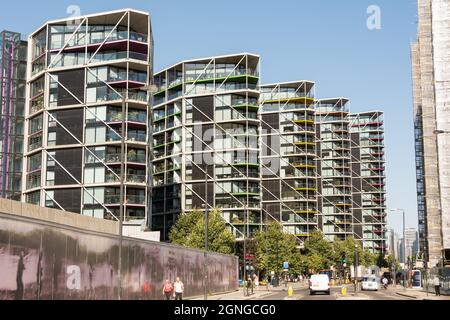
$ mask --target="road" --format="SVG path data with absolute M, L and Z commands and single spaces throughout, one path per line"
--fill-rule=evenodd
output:
M 392 290 L 386 290 L 382 289 L 378 291 L 368 291 L 358 292 L 358 295 L 354 296 L 354 291 L 352 286 L 348 286 L 347 295 L 343 296 L 341 293 L 341 287 L 332 287 L 329 295 L 322 293 L 318 293 L 314 295 L 310 295 L 309 289 L 305 287 L 300 289 L 294 290 L 294 293 L 292 297 L 288 297 L 286 291 L 279 291 L 272 294 L 261 297 L 261 300 L 415 300 L 398 295 Z

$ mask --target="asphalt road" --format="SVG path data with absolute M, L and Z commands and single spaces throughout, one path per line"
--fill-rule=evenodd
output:
M 394 292 L 388 289 L 388 290 L 383 289 L 376 291 L 366 291 L 358 292 L 358 296 L 354 296 L 354 291 L 351 285 L 347 287 L 347 295 L 343 296 L 341 293 L 341 287 L 332 287 L 331 290 L 330 295 L 323 293 L 317 293 L 311 296 L 308 288 L 303 288 L 295 290 L 292 297 L 288 297 L 287 291 L 275 292 L 273 294 L 267 295 L 261 298 L 261 300 L 411 300 L 409 299 L 398 295 Z

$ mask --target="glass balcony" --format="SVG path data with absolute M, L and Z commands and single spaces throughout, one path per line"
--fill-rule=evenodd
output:
M 130 52 L 126 51 L 113 51 L 111 52 L 98 52 L 95 56 L 91 56 L 94 54 L 92 53 L 90 54 L 88 60 L 91 60 L 91 63 L 99 63 L 107 61 L 125 59 L 129 58 L 132 59 L 143 61 L 147 61 L 148 60 L 148 56 L 149 55 L 131 51 Z
M 30 110 L 31 114 L 35 113 L 43 109 L 44 107 L 44 97 L 42 96 L 37 98 L 32 101 L 31 100 L 31 105 Z
M 135 195 L 126 195 L 125 199 L 124 204 L 129 205 L 145 205 L 145 196 Z M 120 195 L 105 195 L 105 199 L 104 200 L 106 205 L 119 205 L 121 202 Z
M 146 176 L 144 175 L 131 174 L 127 174 L 126 179 L 127 182 L 129 183 L 133 183 L 142 184 L 146 182 Z
M 144 132 L 128 132 L 127 141 L 145 142 L 147 141 L 147 134 Z
M 129 110 L 128 117 L 128 121 L 136 122 L 141 123 L 147 123 L 147 114 L 146 112 L 130 111 Z
M 190 70 L 186 71 L 185 80 L 187 82 L 201 82 L 214 79 L 219 80 L 224 80 L 227 78 L 232 78 L 236 77 L 245 76 L 259 77 L 259 73 L 254 69 L 235 69 L 237 70 L 231 69 L 217 69 L 215 73 L 213 70 L 209 70 L 205 71 L 204 69 L 194 70 Z

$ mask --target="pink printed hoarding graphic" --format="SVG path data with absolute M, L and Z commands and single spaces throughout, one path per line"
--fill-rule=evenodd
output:
M 31 220 L 0 214 L 0 299 L 117 299 L 118 269 L 118 238 L 100 233 L 83 232 L 74 228 L 63 228 L 50 224 L 39 224 Z M 153 242 L 125 238 L 123 242 L 122 270 L 122 299 L 138 299 L 163 300 L 162 289 L 165 278 L 174 281 L 178 275 L 185 285 L 185 296 L 193 296 L 202 295 L 204 291 L 204 252 Z M 208 254 L 208 276 L 210 293 L 236 290 L 238 286 L 238 262 L 236 257 L 216 254 Z

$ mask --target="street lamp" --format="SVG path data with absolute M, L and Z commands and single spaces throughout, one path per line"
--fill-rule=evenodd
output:
M 209 241 L 208 236 L 208 226 L 209 222 L 208 211 L 208 173 L 207 175 L 208 170 L 208 166 L 206 166 L 205 171 L 205 203 L 201 205 L 204 208 L 205 212 L 205 241 L 204 262 L 204 273 L 205 271 L 204 280 L 204 300 L 207 300 L 208 292 L 208 266 L 207 262 L 208 244 Z
M 394 250 L 395 245 L 394 240 L 395 235 L 395 231 L 392 227 L 390 230 L 391 234 L 391 250 L 392 260 L 393 278 L 393 286 L 396 287 L 396 265 L 395 248 Z
M 354 260 L 354 268 L 355 284 L 354 288 L 355 294 L 356 296 L 358 292 L 358 272 L 359 260 L 358 245 L 355 245 Z
M 126 135 L 127 135 L 125 126 L 126 118 L 125 114 L 126 112 L 126 103 L 128 96 L 128 91 L 126 88 L 122 93 L 122 105 L 121 134 L 121 150 L 120 163 L 121 161 L 120 170 L 120 200 L 119 230 L 119 236 L 118 271 L 118 299 L 121 300 L 122 296 L 122 259 L 123 237 L 124 204 L 125 200 L 124 194 L 125 178 L 125 147 Z M 153 93 L 157 91 L 156 85 L 150 84 L 149 85 L 143 86 L 135 89 L 147 91 L 148 104 L 152 106 Z M 152 178 L 152 147 L 150 147 L 150 153 L 149 151 L 150 161 L 149 159 L 150 164 L 149 169 L 150 175 L 149 192 L 151 192 Z M 153 126 L 153 111 L 150 107 L 149 128 L 149 137 L 153 136 L 152 130 Z
M 400 212 L 402 213 L 403 221 L 403 259 L 404 267 L 406 264 L 406 245 L 405 220 L 405 213 L 404 209 L 403 209 L 396 208 L 388 210 L 391 212 Z M 404 281 L 404 287 L 406 290 L 406 276 L 405 274 Z M 406 271 L 409 272 L 409 270 Z

